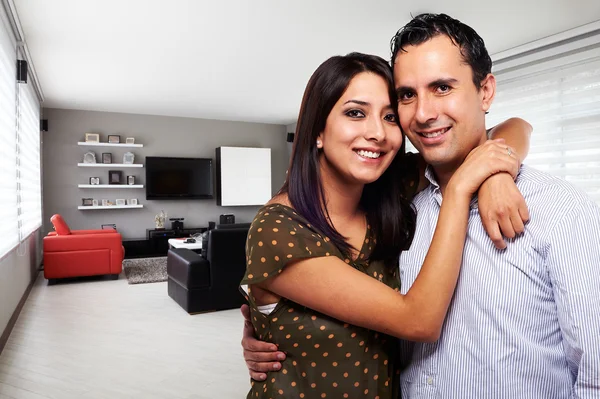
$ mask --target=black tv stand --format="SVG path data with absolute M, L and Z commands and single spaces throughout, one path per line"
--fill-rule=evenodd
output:
M 159 254 L 154 256 L 166 256 L 168 251 L 168 240 L 172 238 L 179 238 L 190 237 L 191 235 L 205 232 L 207 230 L 206 226 L 201 228 L 186 228 L 177 230 L 171 229 L 146 229 L 148 242 L 149 240 L 149 245 L 153 252 Z

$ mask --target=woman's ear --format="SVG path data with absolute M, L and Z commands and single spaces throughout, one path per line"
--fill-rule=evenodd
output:
M 316 146 L 318 149 L 322 149 L 323 147 L 323 142 L 322 137 L 323 139 L 323 133 L 321 133 L 317 136 L 316 141 Z
M 495 76 L 490 73 L 486 77 L 481 83 L 480 91 L 482 104 L 482 110 L 486 112 L 488 111 L 492 104 L 495 96 L 496 88 L 496 83 Z

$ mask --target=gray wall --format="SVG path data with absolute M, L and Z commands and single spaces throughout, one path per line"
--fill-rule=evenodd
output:
M 98 228 L 105 223 L 116 223 L 119 230 L 125 238 L 145 237 L 147 228 L 154 228 L 154 216 L 163 210 L 171 217 L 184 217 L 185 227 L 205 227 L 209 221 L 217 221 L 220 214 L 233 213 L 237 222 L 250 222 L 260 207 L 218 207 L 215 200 L 149 201 L 145 199 L 145 189 L 78 189 L 77 184 L 88 184 L 90 176 L 99 176 L 103 185 L 107 183 L 109 168 L 91 168 L 77 167 L 77 163 L 83 162 L 84 152 L 95 151 L 97 161 L 101 162 L 102 152 L 112 152 L 114 163 L 122 163 L 123 154 L 127 151 L 135 153 L 135 163 L 143 163 L 146 156 L 204 157 L 215 159 L 215 148 L 221 146 L 237 146 L 271 148 L 272 178 L 273 194 L 279 189 L 285 178 L 288 160 L 286 144 L 286 126 L 198 119 L 57 109 L 44 109 L 44 119 L 48 119 L 49 131 L 43 134 L 44 233 L 53 229 L 49 219 L 53 214 L 60 213 L 72 229 L 85 229 Z M 141 209 L 105 210 L 77 210 L 82 198 L 108 199 L 125 198 L 137 198 L 139 203 L 145 206 Z M 134 137 L 137 143 L 145 144 L 143 148 L 84 147 L 76 145 L 78 141 L 84 141 L 85 132 L 100 133 L 101 141 L 106 141 L 109 134 L 119 134 L 123 143 L 126 137 Z M 136 175 L 136 184 L 145 184 L 145 169 L 114 169 L 123 170 L 123 175 Z
M 18 304 L 30 283 L 37 274 L 38 265 L 41 263 L 41 241 L 40 230 L 37 230 L 17 248 L 7 254 L 0 262 L 0 336 L 3 333 L 8 323 Z

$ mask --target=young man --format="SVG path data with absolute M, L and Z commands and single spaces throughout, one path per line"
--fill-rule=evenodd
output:
M 460 278 L 440 339 L 434 343 L 403 342 L 401 354 L 406 367 L 400 377 L 403 398 L 576 398 L 600 397 L 600 208 L 582 192 L 565 182 L 524 165 L 516 182 L 529 207 L 530 219 L 524 233 L 509 241 L 506 250 L 496 250 L 483 229 L 477 205 L 477 198 L 473 200 Z M 398 112 L 403 130 L 430 165 L 425 175 L 431 184 L 413 200 L 418 213 L 416 233 L 410 249 L 402 254 L 400 261 L 402 292 L 406 293 L 418 274 L 431 240 L 446 185 L 454 172 L 474 148 L 485 140 L 485 114 L 491 106 L 495 92 L 495 80 L 491 73 L 491 61 L 483 42 L 473 29 L 445 15 L 424 14 L 416 17 L 397 33 L 392 44 L 394 76 L 399 99 Z

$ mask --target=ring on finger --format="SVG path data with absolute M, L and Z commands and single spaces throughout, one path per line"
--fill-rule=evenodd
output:
M 512 154 L 512 149 L 509 147 L 507 147 L 507 152 L 508 156 L 511 156 Z

